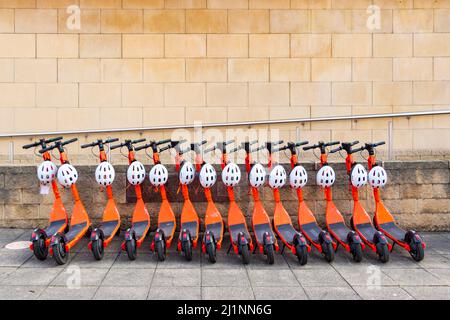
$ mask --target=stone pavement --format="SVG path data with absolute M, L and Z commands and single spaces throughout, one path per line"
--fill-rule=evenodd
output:
M 218 263 L 211 264 L 196 251 L 193 261 L 188 262 L 176 252 L 173 245 L 165 262 L 158 262 L 149 249 L 149 242 L 144 243 L 135 262 L 129 261 L 125 253 L 120 253 L 120 239 L 114 240 L 102 261 L 95 261 L 87 247 L 86 238 L 73 249 L 70 262 L 64 266 L 56 266 L 51 258 L 43 262 L 36 260 L 28 249 L 14 250 L 4 248 L 9 242 L 29 240 L 30 230 L 0 229 L 0 299 L 196 299 L 387 299 L 450 299 L 450 233 L 429 233 L 423 234 L 428 247 L 424 261 L 415 263 L 404 250 L 395 249 L 390 262 L 383 264 L 379 263 L 374 255 L 366 251 L 363 262 L 359 264 L 353 263 L 350 256 L 341 250 L 337 253 L 335 261 L 330 264 L 313 251 L 306 266 L 300 266 L 294 256 L 287 251 L 283 256 L 277 254 L 275 265 L 267 265 L 262 255 L 254 254 L 250 265 L 244 266 L 235 254 L 226 255 L 227 243 L 218 255 Z

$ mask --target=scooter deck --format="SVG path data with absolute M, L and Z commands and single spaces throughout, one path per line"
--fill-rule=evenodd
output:
M 377 231 L 371 223 L 366 223 L 362 224 L 355 224 L 355 229 L 365 240 L 369 242 L 373 242 L 373 241 L 375 234 Z
M 132 229 L 135 233 L 137 240 L 138 240 L 146 236 L 146 234 L 149 228 L 149 222 L 147 221 L 141 221 L 137 222 L 134 222 L 132 226 Z
M 218 223 L 214 223 L 208 224 L 207 223 L 205 232 L 209 231 L 213 234 L 216 241 L 218 242 L 222 241 L 223 231 L 223 224 L 220 222 L 216 222 Z
M 197 239 L 198 235 L 198 222 L 194 221 L 189 221 L 187 222 L 183 222 L 181 225 L 181 230 L 185 230 L 183 229 L 189 230 L 191 237 L 193 240 Z
M 53 235 L 58 232 L 63 232 L 65 227 L 67 223 L 65 219 L 63 220 L 51 221 L 49 226 L 45 229 L 44 230 L 47 236 L 50 237 Z
M 88 227 L 87 222 L 84 222 L 82 223 L 71 225 L 70 230 L 69 232 L 65 234 L 65 236 L 68 242 L 70 242 L 74 240 L 82 233 L 83 229 L 85 229 Z
M 311 241 L 316 243 L 319 242 L 319 236 L 322 231 L 322 229 L 318 226 L 316 222 L 312 222 L 310 223 L 304 224 L 300 224 L 299 226 L 302 233 Z
M 230 236 L 233 242 L 237 242 L 237 238 L 239 233 L 243 233 L 246 237 L 247 239 L 251 239 L 245 223 L 241 223 L 243 224 L 239 224 L 229 225 L 228 227 L 230 234 Z
M 295 229 L 292 224 L 283 224 L 281 225 L 276 225 L 275 228 L 276 231 L 279 236 L 284 243 L 289 243 L 287 244 L 292 245 L 294 238 L 298 233 Z
M 120 223 L 121 222 L 117 220 L 114 220 L 110 221 L 105 221 L 100 224 L 99 229 L 101 229 L 106 239 L 110 238 L 113 234 L 117 227 Z
M 333 236 L 335 238 L 339 240 L 339 241 L 347 244 L 348 242 L 347 236 L 352 231 L 342 222 L 336 222 L 338 223 L 333 223 L 328 225 L 328 229 Z
M 271 227 L 270 223 L 261 223 L 259 224 L 255 224 L 253 225 L 254 233 L 256 240 L 259 244 L 263 244 L 264 242 L 264 237 L 263 237 L 266 232 L 271 236 L 274 238 L 275 238 L 273 231 Z
M 399 227 L 393 222 L 389 222 L 387 223 L 379 224 L 378 229 L 381 231 L 388 237 L 393 240 L 398 241 L 404 242 L 405 241 L 406 231 Z
M 162 222 L 158 224 L 158 228 L 162 230 L 166 239 L 166 240 L 170 240 L 172 238 L 175 231 L 175 223 L 172 221 L 168 221 L 166 222 Z

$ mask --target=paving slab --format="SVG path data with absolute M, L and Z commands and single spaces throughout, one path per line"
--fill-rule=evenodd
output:
M 427 268 L 426 270 L 432 274 L 440 279 L 442 285 L 450 285 L 450 269 L 439 269 Z
M 431 273 L 423 269 L 386 269 L 382 271 L 390 278 L 394 280 L 396 284 L 404 286 L 413 286 L 436 285 L 443 285 L 442 280 L 435 276 Z
M 357 293 L 349 286 L 344 287 L 306 287 L 304 288 L 309 298 L 315 300 L 359 300 L 361 299 Z
M 193 256 L 191 261 L 186 260 L 182 253 L 177 252 L 173 247 L 176 246 L 176 243 L 172 243 L 172 248 L 168 250 L 168 254 L 165 261 L 158 261 L 157 266 L 158 269 L 187 269 L 189 268 L 196 269 L 200 268 L 201 264 L 200 250 L 198 248 L 193 250 Z
M 4 285 L 29 286 L 45 286 L 50 284 L 57 276 L 62 270 L 54 268 L 42 268 L 38 269 L 34 269 L 31 273 L 29 269 L 18 269 L 13 272 L 9 274 L 0 281 L 0 285 Z
M 70 288 L 58 286 L 48 286 L 39 296 L 38 300 L 89 300 L 93 298 L 97 290 L 97 287 L 90 287 Z
M 252 288 L 248 287 L 249 288 L 237 287 L 202 287 L 202 299 L 209 300 L 254 300 L 255 298 Z
M 38 259 L 33 255 L 20 266 L 20 268 L 57 268 L 62 269 L 66 268 L 77 254 L 78 253 L 71 253 L 68 258 L 68 263 L 64 265 L 58 265 L 54 259 L 49 255 L 48 255 L 46 259 L 42 261 Z
M 201 287 L 155 287 L 151 286 L 147 299 L 150 300 L 201 300 Z
M 259 300 L 307 300 L 308 298 L 304 289 L 300 287 L 254 287 L 253 290 L 256 299 Z
M 151 285 L 157 287 L 178 287 L 176 286 L 185 287 L 195 287 L 201 285 L 201 272 L 200 268 L 196 269 L 177 269 L 176 271 L 172 269 L 159 269 L 157 268 Z
M 75 265 L 81 268 L 105 268 L 110 269 L 113 264 L 117 258 L 117 254 L 106 254 L 105 252 L 103 259 L 98 261 L 94 257 L 92 253 L 88 252 L 84 253 L 80 253 L 76 254 L 71 262 L 71 265 Z
M 38 298 L 41 293 L 45 288 L 44 286 L 33 286 L 29 285 L 25 286 L 8 286 L 0 285 L 0 300 L 34 300 Z
M 250 282 L 246 269 L 223 269 L 219 270 L 209 269 L 207 270 L 202 270 L 202 286 L 232 287 L 250 287 Z
M 252 287 L 269 287 L 273 286 L 275 287 L 282 286 L 291 287 L 295 287 L 300 286 L 296 278 L 291 270 L 250 270 L 248 273 Z
M 156 258 L 153 253 L 143 253 L 139 254 L 135 260 L 130 260 L 126 252 L 122 252 L 118 254 L 118 255 L 113 264 L 111 268 L 113 269 L 120 268 L 132 269 L 151 268 L 156 268 L 158 263 Z
M 450 287 L 446 286 L 404 286 L 403 289 L 409 293 L 413 297 L 418 300 L 448 300 L 450 296 Z
M 99 286 L 102 282 L 108 272 L 108 269 L 94 268 L 74 268 L 73 266 L 69 266 L 62 271 L 51 283 L 51 286 L 60 286 L 69 287 L 75 284 L 78 286 L 85 287 Z
M 286 270 L 290 268 L 284 256 L 279 254 L 275 253 L 274 260 L 274 264 L 270 265 L 271 264 L 268 264 L 266 256 L 263 254 L 259 254 L 259 250 L 258 253 L 252 255 L 251 263 L 245 266 L 246 268 L 250 270 L 257 269 L 276 269 L 278 270 L 283 269 L 287 269 Z M 241 264 L 242 266 L 242 261 Z
M 309 269 L 303 270 L 293 270 L 293 272 L 299 282 L 303 287 L 308 287 L 306 286 L 313 287 L 327 286 L 340 287 L 345 286 L 348 284 L 341 275 L 336 270 L 332 269 L 321 269 L 317 270 Z
M 110 269 L 103 280 L 101 284 L 102 286 L 115 287 L 150 287 L 155 271 L 155 269 L 150 269 Z
M 424 258 L 425 259 L 417 263 L 417 265 L 421 267 L 426 269 L 430 268 L 435 269 L 450 269 L 450 262 L 449 258 L 450 256 L 435 254 L 437 255 L 429 255 Z
M 20 229 L 8 229 L 2 228 L 0 234 L 0 239 L 2 240 L 6 239 L 7 240 L 13 241 L 21 236 L 25 233 L 26 234 L 28 234 L 28 239 L 27 239 L 28 241 L 32 230 Z
M 398 286 L 354 286 L 352 287 L 362 299 L 367 300 L 413 300 L 414 298 L 406 291 L 402 288 Z
M 30 259 L 33 254 L 28 250 L 27 251 L 23 250 L 7 250 L 9 251 L 4 251 L 0 252 L 0 267 L 19 267 L 25 263 L 26 261 Z
M 147 297 L 149 291 L 149 287 L 118 287 L 116 286 L 112 287 L 104 286 L 100 286 L 94 296 L 94 300 L 145 300 Z
M 225 248 L 217 252 L 217 261 L 214 263 L 210 263 L 206 257 L 202 255 L 201 262 L 201 267 L 206 270 L 209 269 L 245 269 L 245 265 L 243 265 L 241 258 L 233 253 L 227 254 Z M 253 258 L 251 264 L 255 262 Z

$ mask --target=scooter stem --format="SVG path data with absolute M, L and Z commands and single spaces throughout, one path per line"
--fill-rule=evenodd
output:
M 142 199 L 142 193 L 140 185 L 136 185 L 135 187 L 135 191 L 137 199 Z
M 163 201 L 166 200 L 167 200 L 167 193 L 164 185 L 162 185 L 159 187 L 160 191 L 161 197 Z
M 204 188 L 204 193 L 207 200 L 207 202 L 211 202 L 213 201 L 212 196 L 211 189 L 209 188 Z
M 189 193 L 187 185 L 182 184 L 182 193 L 185 201 L 189 201 L 190 200 L 189 197 Z
M 107 197 L 109 200 L 113 199 L 113 192 L 112 187 L 113 186 L 109 185 L 107 186 L 106 187 L 106 191 Z
M 229 200 L 230 202 L 234 202 L 235 201 L 234 190 L 233 192 L 233 187 L 228 186 L 227 189 Z
M 304 201 L 303 196 L 302 188 L 298 188 L 297 190 L 296 188 L 298 200 L 301 202 Z
M 257 201 L 260 201 L 258 189 L 254 187 L 251 187 L 251 189 L 254 199 L 255 203 Z
M 54 181 L 53 179 L 52 184 L 52 188 L 54 195 L 55 199 L 59 199 L 61 198 L 58 187 L 55 179 Z
M 79 195 L 78 191 L 75 184 L 72 184 L 71 186 L 71 190 L 73 195 L 74 201 L 81 201 Z
M 279 189 L 273 189 L 274 197 L 274 199 L 276 203 L 280 203 L 281 201 L 281 199 Z

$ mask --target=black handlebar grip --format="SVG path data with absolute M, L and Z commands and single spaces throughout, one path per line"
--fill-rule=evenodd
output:
M 61 136 L 53 138 L 49 139 L 47 139 L 46 138 L 45 143 L 50 143 L 62 140 L 64 138 Z
M 167 146 L 165 146 L 159 149 L 159 151 L 160 153 L 170 149 L 172 147 L 169 145 Z
M 144 144 L 146 145 L 139 146 L 134 148 L 134 151 L 139 151 L 143 149 L 149 148 L 151 145 L 152 144 Z
M 169 139 L 163 139 L 165 140 L 161 140 L 157 142 L 156 141 L 156 145 L 161 145 L 162 144 L 169 143 L 172 141 Z
M 140 143 L 146 141 L 146 138 L 143 138 L 139 139 L 131 141 L 131 144 L 135 144 Z
M 351 154 L 365 150 L 365 146 L 363 146 L 356 149 L 350 151 L 352 152 L 350 152 Z
M 92 143 L 86 144 L 79 146 L 83 149 L 88 147 L 92 147 L 97 145 L 99 143 L 94 142 Z
M 314 149 L 318 147 L 318 145 L 313 145 L 304 147 L 303 146 L 303 150 L 306 151 L 312 149 Z
M 340 141 L 334 141 L 326 143 L 323 145 L 326 147 L 340 144 Z
M 106 144 L 107 144 L 119 141 L 119 139 L 117 138 L 109 138 L 111 139 L 107 139 L 107 140 L 103 142 Z
M 375 142 L 374 147 L 386 144 L 385 141 L 381 141 L 381 142 L 376 143 Z
M 308 144 L 310 142 L 308 141 L 303 141 L 295 143 L 296 148 L 297 147 Z
M 60 145 L 62 146 L 70 144 L 77 141 L 78 139 L 79 138 L 75 138 L 67 140 L 63 142 L 62 141 Z
M 329 153 L 332 154 L 330 153 L 335 153 L 339 151 L 343 150 L 342 146 L 339 147 L 335 149 L 330 150 Z
M 209 148 L 204 150 L 203 152 L 204 154 L 214 151 L 216 148 L 215 144 L 214 146 L 213 146 Z
M 34 147 L 35 147 L 41 144 L 41 142 L 33 142 L 35 143 L 28 144 L 23 146 L 23 149 L 28 149 Z
M 259 142 L 258 141 L 257 139 L 249 142 L 247 143 L 250 145 L 252 145 Z
M 252 153 L 265 149 L 265 146 L 260 146 L 251 150 L 250 149 L 250 153 Z
M 353 146 L 359 143 L 359 141 L 357 140 L 354 141 L 349 143 L 350 146 Z
M 233 139 L 223 142 L 223 145 L 226 146 L 227 145 L 235 142 L 235 139 Z

